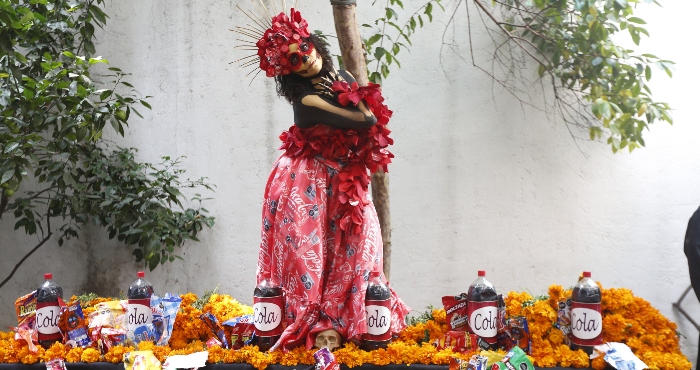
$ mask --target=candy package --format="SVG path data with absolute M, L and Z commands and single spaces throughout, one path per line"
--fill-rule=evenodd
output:
M 511 346 L 505 350 L 509 350 L 516 346 L 523 350 L 527 354 L 531 354 L 531 345 L 530 334 L 527 319 L 522 316 L 507 318 L 506 325 L 506 331 L 511 341 Z
M 59 328 L 63 335 L 65 343 L 71 347 L 80 347 L 84 348 L 90 345 L 91 343 L 89 336 L 87 324 L 79 301 L 76 301 L 61 308 L 61 315 L 59 319 Z
M 477 335 L 468 333 L 465 331 L 448 331 L 440 338 L 436 340 L 433 344 L 439 350 L 451 348 L 453 352 L 464 353 L 472 352 L 477 349 L 477 344 L 479 339 Z
M 454 357 L 450 357 L 449 370 L 487 370 L 487 358 L 483 356 L 479 355 L 473 355 L 468 361 L 460 359 Z
M 124 354 L 123 359 L 124 366 L 125 370 L 161 370 L 161 365 L 160 361 L 156 358 L 152 351 L 132 351 Z
M 533 365 L 527 356 L 520 348 L 516 346 L 512 349 L 499 361 L 493 364 L 490 370 L 534 370 Z
M 223 325 L 231 328 L 231 339 L 230 344 L 233 349 L 239 349 L 248 343 L 252 338 L 255 327 L 254 324 L 254 316 L 249 314 L 231 319 L 224 322 Z
M 173 328 L 182 299 L 179 296 L 166 293 L 164 297 L 151 296 L 151 306 L 153 313 L 153 323 L 157 336 L 157 345 L 162 346 L 167 345 L 172 334 Z
M 222 347 L 228 349 L 230 348 L 223 328 L 216 317 L 210 313 L 203 313 L 200 317 L 211 331 L 215 334 L 218 340 L 222 343 Z
M 468 323 L 467 304 L 468 300 L 466 292 L 456 296 L 446 296 L 442 297 L 443 306 L 446 312 L 446 319 L 449 330 L 453 331 L 457 330 L 464 331 L 468 331 Z

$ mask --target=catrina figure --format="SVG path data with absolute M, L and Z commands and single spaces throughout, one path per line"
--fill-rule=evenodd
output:
M 379 222 L 369 192 L 370 174 L 380 169 L 386 170 L 393 156 L 386 148 L 393 143 L 386 126 L 392 113 L 384 104 L 379 86 L 375 84 L 360 88 L 350 73 L 335 68 L 326 43 L 316 35 L 309 33 L 307 21 L 293 7 L 287 14 L 282 4 L 272 5 L 256 0 L 251 11 L 240 8 L 252 22 L 234 30 L 252 41 L 240 47 L 256 53 L 242 59 L 241 67 L 254 67 L 253 73 L 262 73 L 275 80 L 278 94 L 292 104 L 294 112 L 294 125 L 280 135 L 282 154 L 274 164 L 265 188 L 262 217 L 262 234 L 257 271 L 257 284 L 269 275 L 282 289 L 284 296 L 283 323 L 284 331 L 271 350 L 288 350 L 301 345 L 312 348 L 318 333 L 331 330 L 337 332 L 343 339 L 359 343 L 368 337 L 368 328 L 365 307 L 365 298 L 370 272 L 383 269 L 383 249 Z M 385 319 L 391 324 L 387 332 L 395 335 L 405 328 L 405 316 L 410 310 L 392 289 L 390 302 Z

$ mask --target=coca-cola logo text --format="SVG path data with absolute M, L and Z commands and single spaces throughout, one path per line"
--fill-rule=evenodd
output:
M 309 250 L 303 255 L 301 257 L 309 271 L 316 272 L 321 272 L 323 266 L 322 261 L 314 250 Z

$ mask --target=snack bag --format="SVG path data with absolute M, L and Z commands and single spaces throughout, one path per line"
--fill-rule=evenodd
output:
M 164 297 L 151 296 L 151 308 L 153 312 L 153 323 L 157 336 L 157 345 L 162 346 L 167 345 L 172 334 L 174 323 L 182 300 L 179 296 L 166 293 Z
M 516 346 L 505 355 L 502 360 L 497 362 L 492 365 L 491 370 L 534 370 L 533 365 L 526 355 L 520 348 Z
M 487 370 L 487 363 L 488 359 L 486 357 L 479 355 L 473 355 L 468 361 L 460 359 L 454 357 L 450 357 L 449 370 Z
M 106 353 L 114 346 L 119 345 L 124 343 L 126 339 L 126 329 L 122 328 L 118 329 L 106 327 L 102 327 L 100 328 L 96 328 L 91 330 L 91 337 L 92 341 L 96 343 L 98 348 L 102 355 Z
M 479 339 L 477 335 L 468 333 L 465 331 L 448 331 L 440 338 L 436 340 L 433 344 L 439 350 L 451 348 L 453 352 L 466 353 L 473 351 L 477 349 L 477 343 Z
M 49 370 L 66 370 L 66 367 L 63 359 L 57 358 L 49 361 L 45 363 L 46 369 Z
M 90 319 L 89 328 L 108 327 L 119 329 L 125 329 L 126 327 L 125 321 L 126 317 L 126 308 L 127 300 L 117 301 L 110 301 L 98 303 L 95 307 L 96 308 L 94 312 L 89 315 Z
M 531 354 L 531 343 L 529 329 L 527 320 L 524 316 L 510 317 L 506 323 L 506 330 L 511 341 L 510 347 L 505 350 L 509 350 L 516 346 L 523 350 L 527 354 Z
M 124 354 L 123 361 L 125 370 L 161 370 L 161 364 L 159 360 L 155 357 L 152 351 L 132 351 Z
M 328 348 L 324 347 L 315 352 L 313 356 L 316 362 L 315 370 L 340 370 L 340 367 L 333 354 Z
M 18 323 L 18 326 L 13 330 L 16 332 L 15 336 L 15 340 L 23 340 L 27 342 L 31 353 L 37 353 L 38 350 L 34 343 L 38 341 L 38 334 L 35 329 L 36 309 L 36 290 L 19 298 L 15 302 L 15 306 Z
M 468 322 L 467 305 L 468 299 L 466 293 L 462 293 L 457 296 L 446 296 L 442 297 L 443 306 L 446 312 L 446 319 L 449 331 L 453 331 L 457 330 L 462 331 L 467 331 L 468 327 Z
M 249 314 L 231 319 L 224 322 L 223 325 L 231 327 L 231 345 L 233 349 L 240 349 L 251 340 L 255 328 L 253 315 Z
M 230 349 L 229 344 L 226 338 L 225 332 L 218 320 L 213 314 L 209 313 L 203 313 L 200 317 L 210 329 L 216 336 L 222 344 L 222 348 Z
M 76 301 L 61 308 L 61 315 L 59 319 L 59 328 L 63 335 L 65 343 L 72 347 L 80 347 L 84 348 L 90 345 L 91 341 L 88 335 L 88 327 L 79 301 Z
M 566 297 L 561 299 L 558 303 L 557 319 L 554 325 L 561 330 L 564 338 L 564 342 L 567 346 L 571 346 L 571 301 L 570 297 Z

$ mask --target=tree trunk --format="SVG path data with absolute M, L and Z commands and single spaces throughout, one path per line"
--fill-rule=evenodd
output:
M 360 86 L 367 86 L 368 80 L 366 61 L 355 13 L 356 6 L 354 0 L 331 0 L 337 36 L 343 61 L 343 67 L 353 75 Z M 381 170 L 372 175 L 372 192 L 374 204 L 379 218 L 383 243 L 383 271 L 388 281 L 390 275 L 391 253 L 391 223 L 389 201 L 388 176 Z

